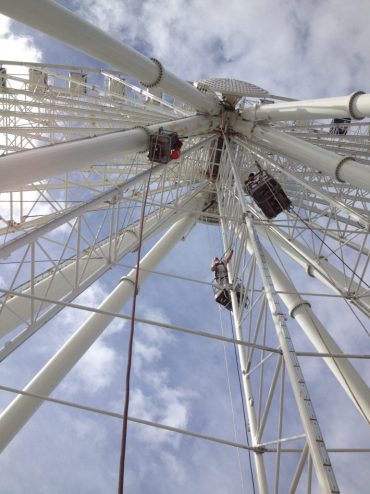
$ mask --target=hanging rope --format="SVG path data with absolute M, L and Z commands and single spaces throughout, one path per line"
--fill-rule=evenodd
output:
M 128 419 L 128 415 L 130 392 L 130 382 L 132 362 L 133 344 L 135 325 L 136 304 L 137 298 L 139 279 L 140 264 L 144 221 L 148 195 L 154 162 L 152 160 L 151 164 L 150 171 L 144 195 L 140 218 L 138 247 L 137 256 L 137 264 L 135 277 L 134 292 L 132 306 L 130 331 L 128 349 L 128 358 L 126 370 L 125 389 L 125 396 L 122 428 L 121 447 L 120 456 L 119 475 L 118 494 L 123 494 L 124 488 L 125 462 L 127 435 Z

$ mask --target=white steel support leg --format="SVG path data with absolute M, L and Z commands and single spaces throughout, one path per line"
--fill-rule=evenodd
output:
M 112 321 L 113 317 L 95 313 L 91 316 L 85 322 L 39 372 L 25 388 L 24 391 L 44 396 L 48 396 L 69 372 Z M 41 400 L 19 395 L 4 411 L 0 416 L 0 450 L 1 452 L 26 423 L 43 402 Z M 140 264 L 141 268 L 139 282 L 139 286 L 148 277 L 149 273 L 187 232 L 192 228 L 197 218 L 194 214 L 188 213 L 173 225 L 170 229 L 143 258 Z M 99 307 L 99 309 L 118 313 L 122 307 L 133 295 L 136 269 L 132 269 L 129 274 L 121 279 L 118 285 Z M 199 210 L 199 204 L 195 201 L 192 206 Z
M 295 350 L 278 301 L 264 256 L 251 215 L 248 212 L 245 219 L 249 233 L 249 237 L 252 245 L 272 317 L 276 328 L 277 334 L 282 351 L 301 419 L 306 435 L 319 484 L 321 493 L 339 493 L 339 491 L 331 464 L 313 407 L 295 351 Z
M 210 118 L 198 115 L 177 120 L 149 126 L 144 129 L 139 128 L 130 130 L 117 131 L 87 139 L 81 139 L 38 148 L 19 153 L 13 153 L 0 157 L 0 192 L 19 190 L 20 187 L 38 180 L 43 180 L 60 174 L 83 169 L 94 163 L 107 161 L 123 153 L 128 154 L 148 150 L 149 140 L 149 133 L 155 133 L 161 128 L 176 132 L 182 136 L 191 136 L 195 134 L 206 134 L 211 131 L 218 118 Z
M 248 368 L 248 357 L 246 347 L 237 344 L 237 348 L 239 359 L 242 378 L 242 384 L 248 417 L 249 428 L 251 437 L 252 446 L 258 448 L 259 442 L 257 415 L 254 404 L 255 404 L 252 387 L 249 376 L 245 374 Z M 263 453 L 254 451 L 253 454 L 258 487 L 261 494 L 265 494 L 269 493 Z M 243 340 L 242 325 L 242 315 L 238 303 L 235 291 L 231 290 L 232 311 L 234 323 L 236 339 Z M 227 248 L 224 220 L 221 218 L 221 228 L 225 251 Z M 229 282 L 232 283 L 232 280 L 229 272 Z M 221 204 L 221 197 L 218 196 L 219 204 Z

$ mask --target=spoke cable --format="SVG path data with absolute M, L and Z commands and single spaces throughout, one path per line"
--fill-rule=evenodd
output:
M 292 211 L 295 216 L 310 230 L 312 234 L 316 236 L 322 244 L 326 246 L 329 249 L 331 253 L 335 255 L 343 265 L 348 268 L 353 275 L 359 279 L 361 283 L 363 283 L 366 287 L 370 289 L 370 285 L 349 266 L 326 242 L 318 235 L 305 219 L 304 219 L 295 211 L 294 207 L 290 207 L 288 211 Z M 283 211 L 285 209 L 276 195 L 272 187 L 267 183 L 267 186 L 277 202 Z
M 304 220 L 292 207 L 291 211 L 299 218 L 301 222 L 305 224 L 308 229 L 319 239 L 321 243 L 325 245 L 331 252 L 333 254 L 337 257 L 342 264 L 350 270 L 352 274 L 360 280 L 360 282 L 370 289 L 370 285 L 360 276 L 334 251 L 310 226 L 309 223 Z

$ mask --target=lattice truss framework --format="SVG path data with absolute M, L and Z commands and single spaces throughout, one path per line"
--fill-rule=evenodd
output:
M 304 483 L 314 487 L 319 485 L 323 492 L 339 492 L 325 442 L 321 433 L 300 364 L 300 352 L 295 351 L 289 331 L 290 314 L 318 353 L 337 355 L 326 359 L 327 364 L 365 420 L 370 421 L 369 391 L 358 370 L 345 358 L 340 358 L 341 350 L 301 295 L 301 286 L 294 287 L 295 269 L 300 265 L 306 272 L 305 283 L 315 291 L 336 294 L 356 317 L 358 328 L 366 330 L 370 307 L 368 266 L 370 257 L 369 242 L 369 118 L 348 123 L 344 134 L 333 132 L 332 118 L 300 119 L 257 118 L 249 124 L 251 112 L 281 104 L 280 100 L 251 85 L 252 94 L 226 93 L 227 82 L 222 82 L 223 93 L 218 92 L 219 82 L 200 81 L 199 88 L 210 101 L 216 101 L 221 114 L 197 117 L 196 107 L 158 91 L 145 89 L 135 80 L 116 72 L 53 65 L 3 63 L 7 71 L 1 73 L 0 107 L 1 149 L 4 156 L 22 151 L 21 156 L 30 156 L 33 148 L 58 145 L 60 150 L 68 140 L 87 144 L 98 137 L 137 129 L 142 138 L 135 152 L 120 152 L 106 159 L 90 160 L 67 171 L 4 189 L 0 196 L 0 256 L 8 262 L 2 277 L 0 316 L 1 360 L 5 359 L 61 310 L 137 247 L 140 209 L 152 163 L 146 157 L 148 126 L 179 126 L 184 145 L 181 159 L 152 171 L 144 233 L 144 242 L 189 213 L 197 215 L 200 221 L 221 228 L 225 250 L 233 245 L 234 253 L 229 274 L 238 351 L 257 483 L 260 493 L 273 486 L 284 493 Z M 355 160 L 364 172 L 364 189 L 340 176 L 342 164 L 337 167 L 337 181 L 321 167 L 297 158 L 289 148 L 284 153 L 265 138 L 259 138 L 253 129 L 257 126 L 335 154 L 339 161 L 344 158 Z M 249 172 L 264 169 L 280 183 L 292 202 L 294 208 L 269 221 L 242 188 Z M 192 118 L 205 118 L 207 123 L 183 124 Z M 243 290 L 239 303 L 236 297 L 237 290 Z M 289 453 L 299 453 L 293 461 Z

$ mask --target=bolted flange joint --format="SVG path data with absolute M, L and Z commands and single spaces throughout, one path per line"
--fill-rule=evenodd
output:
M 149 149 L 150 136 L 151 136 L 150 132 L 148 128 L 144 126 L 136 126 L 131 129 L 133 130 L 140 129 L 144 131 L 147 135 L 148 139 L 146 147 L 144 150 L 140 151 L 140 153 L 144 153 L 148 151 Z
M 303 306 L 308 306 L 306 307 L 311 308 L 311 304 L 308 301 L 302 300 L 296 304 L 290 311 L 289 313 L 292 318 L 295 318 L 295 311 L 299 308 Z
M 151 60 L 157 65 L 159 72 L 157 77 L 153 82 L 149 83 L 141 81 L 140 82 L 141 85 L 148 88 L 152 88 L 158 85 L 162 79 L 164 71 L 164 69 L 160 61 L 155 58 L 150 58 L 150 60 Z
M 134 290 L 135 288 L 135 282 L 129 278 L 125 276 L 123 277 L 119 280 L 119 283 L 126 282 L 128 282 L 133 285 Z M 139 292 L 139 286 L 138 285 L 136 292 L 136 296 Z
M 356 115 L 354 108 L 354 104 L 357 97 L 362 96 L 360 95 L 367 94 L 363 91 L 356 91 L 358 92 L 354 92 L 350 97 L 350 98 L 348 106 L 348 110 L 351 117 L 352 118 L 357 120 L 361 120 L 366 117 Z
M 348 161 L 353 160 L 351 161 L 355 161 L 353 158 L 345 157 L 338 163 L 335 169 L 335 177 L 338 182 L 345 183 L 345 180 L 342 180 L 339 175 L 340 170 L 343 165 Z

